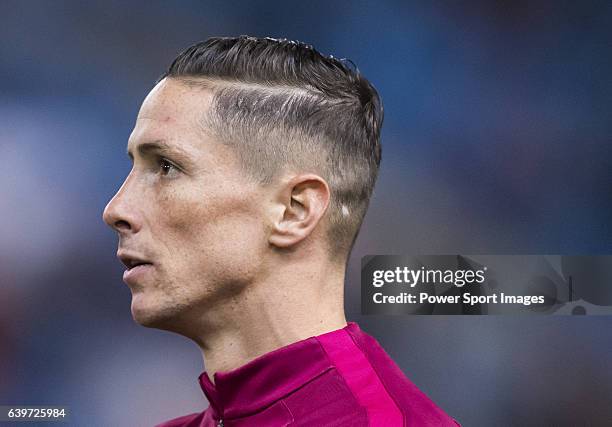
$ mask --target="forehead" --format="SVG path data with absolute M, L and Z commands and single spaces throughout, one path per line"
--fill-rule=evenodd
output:
M 201 136 L 203 130 L 201 125 L 203 117 L 209 108 L 212 98 L 212 93 L 204 87 L 186 84 L 174 79 L 166 78 L 156 85 L 146 97 L 140 109 L 135 126 L 128 143 L 128 148 L 141 142 L 164 139 L 176 139 L 180 136 L 181 142 L 187 144 L 191 136 Z

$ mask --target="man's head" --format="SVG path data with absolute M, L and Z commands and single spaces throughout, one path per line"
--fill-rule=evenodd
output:
M 243 38 L 213 38 L 188 48 L 178 56 L 143 103 L 127 148 L 134 163 L 131 173 L 104 211 L 104 220 L 120 234 L 119 254 L 129 265 L 136 258 L 152 264 L 129 270 L 125 279 L 133 292 L 132 311 L 138 322 L 156 327 L 186 311 L 211 304 L 239 292 L 255 279 L 264 277 L 283 257 L 304 256 L 323 250 L 329 263 L 345 263 L 364 216 L 376 178 L 381 154 L 379 138 L 383 110 L 376 91 L 357 71 L 337 59 L 321 55 L 310 46 L 286 40 Z

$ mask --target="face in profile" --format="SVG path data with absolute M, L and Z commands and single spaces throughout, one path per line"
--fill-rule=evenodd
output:
M 204 88 L 193 87 L 169 78 L 161 81 L 148 95 L 142 105 L 127 147 L 133 166 L 121 187 L 104 210 L 103 220 L 119 234 L 118 255 L 126 266 L 124 280 L 132 292 L 131 312 L 135 320 L 142 325 L 169 329 L 238 293 L 260 272 L 259 261 L 267 245 L 262 202 L 265 198 L 264 190 L 243 172 L 232 149 L 215 141 L 200 124 L 213 96 Z

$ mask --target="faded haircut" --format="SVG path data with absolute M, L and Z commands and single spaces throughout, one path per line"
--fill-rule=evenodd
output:
M 213 92 L 213 99 L 210 109 L 202 121 L 204 128 L 225 144 L 234 148 L 246 172 L 263 185 L 270 183 L 283 171 L 312 172 L 326 180 L 332 192 L 328 209 L 328 241 L 332 259 L 346 261 L 365 215 L 377 176 L 381 157 L 380 134 L 383 118 L 383 107 L 377 91 L 360 73 L 352 62 L 321 54 L 308 44 L 289 40 L 242 36 L 238 37 L 216 37 L 197 43 L 181 52 L 158 81 L 169 77 L 190 84 L 202 84 Z

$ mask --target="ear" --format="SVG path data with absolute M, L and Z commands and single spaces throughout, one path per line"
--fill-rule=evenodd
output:
M 303 174 L 293 177 L 284 183 L 277 194 L 275 216 L 272 226 L 269 242 L 273 245 L 280 248 L 288 248 L 299 243 L 311 234 L 323 216 L 328 206 L 330 198 L 330 190 L 326 181 L 318 175 L 312 174 Z

